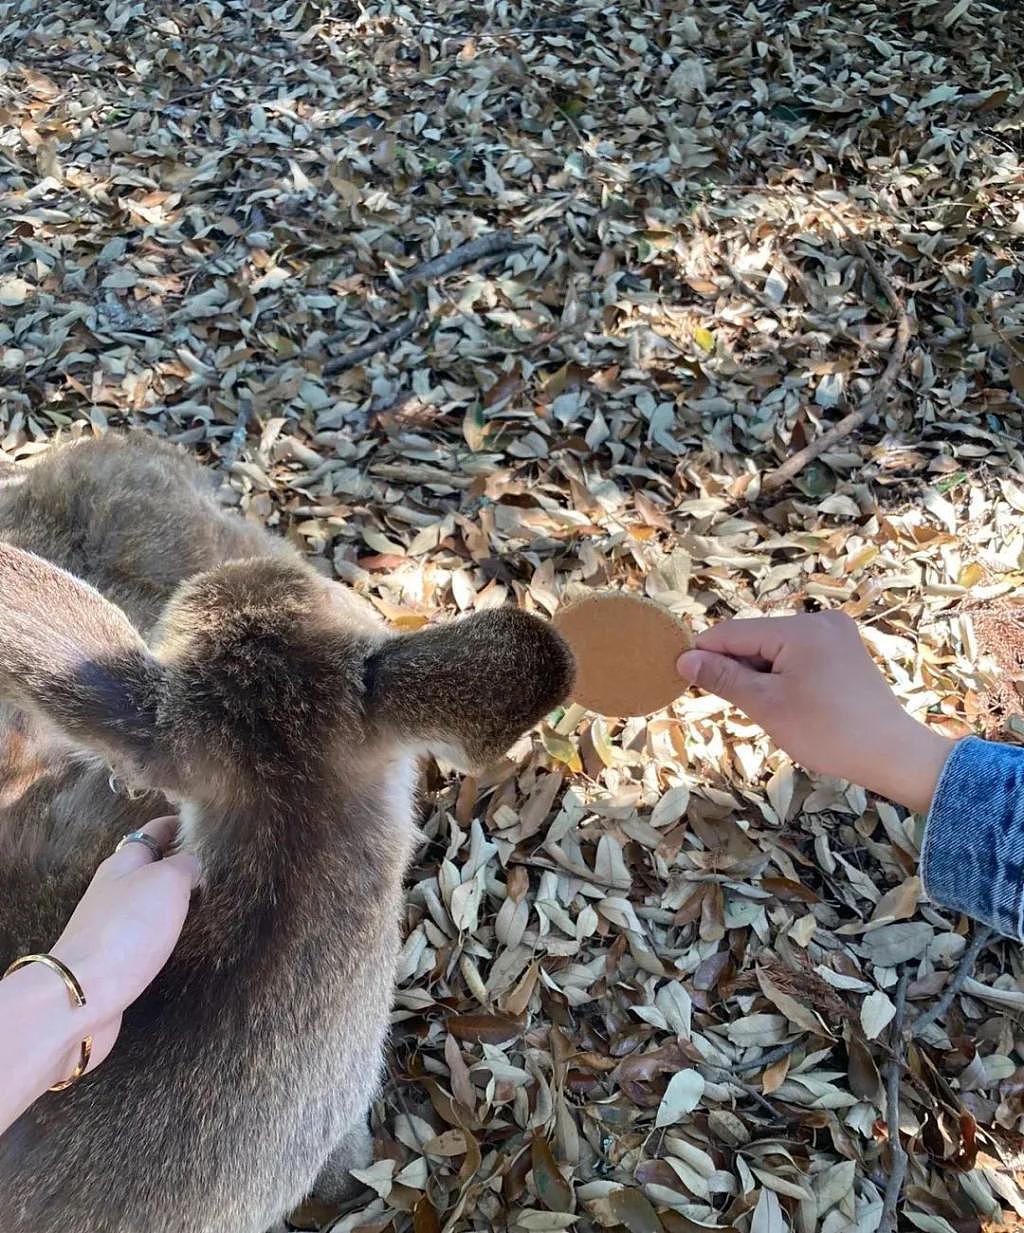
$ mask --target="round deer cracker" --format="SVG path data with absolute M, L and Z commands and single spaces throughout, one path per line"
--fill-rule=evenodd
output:
M 621 718 L 645 716 L 667 706 L 688 687 L 674 667 L 680 654 L 694 646 L 690 630 L 659 605 L 635 596 L 618 593 L 599 593 L 585 598 L 557 612 L 552 623 L 569 645 L 576 659 L 577 673 L 572 697 L 576 703 L 602 715 Z

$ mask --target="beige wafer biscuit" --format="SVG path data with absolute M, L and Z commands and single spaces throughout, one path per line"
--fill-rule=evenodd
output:
M 688 687 L 676 672 L 675 664 L 680 654 L 694 645 L 690 629 L 654 602 L 627 594 L 608 592 L 591 595 L 558 611 L 554 617 L 555 628 L 566 639 L 576 659 L 577 671 L 572 700 L 588 709 L 607 716 L 622 718 L 648 715 L 668 705 Z

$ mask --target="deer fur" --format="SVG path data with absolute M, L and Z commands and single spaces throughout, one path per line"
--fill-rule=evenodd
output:
M 59 447 L 35 466 L 4 473 L 0 487 L 0 972 L 17 956 L 53 944 L 94 871 L 121 835 L 174 806 L 181 811 L 182 843 L 199 857 L 204 874 L 178 946 L 161 975 L 124 1017 L 122 1032 L 110 1057 L 69 1091 L 42 1096 L 0 1140 L 0 1230 L 4 1233 L 262 1233 L 310 1194 L 337 1199 L 349 1169 L 369 1162 L 368 1109 L 378 1086 L 400 941 L 403 881 L 414 838 L 414 765 L 420 753 L 439 748 L 473 766 L 494 759 L 569 692 L 574 667 L 566 645 L 544 622 L 508 607 L 404 636 L 391 633 L 364 600 L 314 571 L 290 546 L 218 506 L 201 471 L 172 447 L 136 435 Z

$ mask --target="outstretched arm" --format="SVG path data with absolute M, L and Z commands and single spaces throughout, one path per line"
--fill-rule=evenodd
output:
M 791 617 L 725 621 L 698 636 L 696 649 L 681 656 L 678 667 L 683 678 L 736 704 L 798 762 L 812 771 L 853 782 L 922 814 L 927 812 L 944 765 L 955 743 L 929 729 L 906 713 L 871 660 L 852 620 L 838 613 Z
M 968 738 L 957 743 L 929 730 L 905 713 L 869 656 L 852 621 L 837 613 L 811 616 L 726 621 L 699 636 L 696 649 L 681 656 L 678 669 L 684 678 L 738 705 L 796 760 L 811 770 L 854 782 L 928 816 L 921 861 L 922 881 L 933 902 L 970 915 L 1009 936 L 1024 937 L 1024 749 Z

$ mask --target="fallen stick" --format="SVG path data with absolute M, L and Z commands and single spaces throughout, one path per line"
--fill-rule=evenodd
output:
M 896 1233 L 897 1211 L 908 1166 L 908 1158 L 900 1137 L 900 1085 L 904 1068 L 904 1025 L 910 969 L 904 968 L 900 975 L 896 990 L 895 1011 L 891 1031 L 892 1055 L 885 1068 L 886 1098 L 886 1120 L 890 1149 L 890 1166 L 877 1233 Z
M 500 231 L 486 234 L 460 245 L 454 249 L 420 264 L 401 275 L 401 283 L 406 286 L 441 277 L 467 266 L 483 258 L 500 255 L 526 246 L 524 242 L 508 232 Z
M 738 1088 L 766 1111 L 773 1121 L 781 1120 L 780 1112 L 756 1088 L 737 1077 L 730 1069 L 710 1062 L 705 1061 L 699 1064 L 715 1072 L 722 1077 L 721 1082 Z
M 420 310 L 415 310 L 405 321 L 346 353 L 328 360 L 323 366 L 322 375 L 326 377 L 335 375 L 355 366 L 370 358 L 378 352 L 394 346 L 414 333 L 419 327 L 425 314 Z
M 234 429 L 220 456 L 221 469 L 226 475 L 237 460 L 245 441 L 248 427 L 252 412 L 252 402 L 248 399 L 239 399 Z
M 880 406 L 893 383 L 904 361 L 911 333 L 910 320 L 902 301 L 895 291 L 890 281 L 861 240 L 852 234 L 848 236 L 854 250 L 864 263 L 875 281 L 897 313 L 897 329 L 885 370 L 873 389 L 856 410 L 848 414 L 814 441 L 788 458 L 785 462 L 764 477 L 763 488 L 769 492 L 775 491 L 798 475 L 808 464 L 849 435 L 871 417 Z
M 739 1063 L 729 1068 L 732 1074 L 741 1074 L 753 1071 L 766 1069 L 772 1064 L 793 1053 L 802 1042 L 798 1039 L 776 1047 L 768 1051 L 759 1058 Z
M 978 926 L 975 930 L 970 942 L 965 949 L 953 974 L 936 1003 L 917 1017 L 911 1027 L 911 1037 L 919 1037 L 926 1029 L 940 1020 L 950 1008 L 954 999 L 972 973 L 979 955 L 991 939 L 994 931 L 989 926 Z
M 492 258 L 525 246 L 524 242 L 508 232 L 494 232 L 480 236 L 436 257 L 415 266 L 401 275 L 400 282 L 403 287 L 411 287 L 441 278 L 485 258 Z M 327 377 L 339 374 L 361 363 L 381 351 L 391 348 L 415 333 L 420 327 L 426 316 L 421 297 L 417 297 L 417 303 L 412 313 L 402 322 L 346 353 L 327 360 L 322 369 L 322 375 Z

